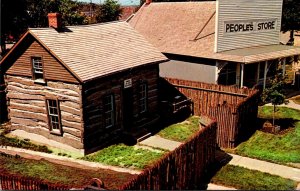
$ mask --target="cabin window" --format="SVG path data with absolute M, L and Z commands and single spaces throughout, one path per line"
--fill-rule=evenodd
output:
M 147 83 L 141 83 L 139 86 L 139 112 L 142 113 L 146 112 L 147 110 L 147 98 L 148 90 Z
M 61 123 L 60 116 L 59 101 L 57 100 L 49 100 L 51 99 L 47 100 L 48 118 L 48 122 L 50 127 L 50 131 L 56 134 L 62 134 Z
M 114 126 L 115 122 L 115 103 L 114 96 L 115 95 L 111 94 L 106 96 L 103 98 L 104 121 L 105 128 L 110 128 Z
M 231 63 L 227 64 L 224 68 L 223 67 L 219 74 L 218 80 L 218 84 L 223 85 L 235 85 L 236 83 L 236 64 Z
M 39 80 L 43 81 L 44 80 L 43 67 L 42 58 L 40 57 L 32 57 L 32 61 L 33 75 L 33 79 L 35 80 Z

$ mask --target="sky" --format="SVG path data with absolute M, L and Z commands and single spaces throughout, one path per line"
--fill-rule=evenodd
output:
M 140 4 L 140 0 L 117 0 L 118 3 L 123 6 L 134 5 L 138 5 Z M 101 3 L 102 3 L 106 0 L 92 0 L 92 3 L 98 3 L 96 4 Z M 78 0 L 76 1 L 83 2 L 91 2 L 91 0 Z

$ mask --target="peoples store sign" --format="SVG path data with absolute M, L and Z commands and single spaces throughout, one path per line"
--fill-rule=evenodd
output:
M 279 44 L 281 23 L 282 7 L 283 0 L 216 0 L 216 16 L 215 20 L 216 22 L 215 29 L 216 33 L 215 38 L 215 46 L 214 51 L 219 52 L 236 49 L 259 46 Z
M 250 20 L 230 21 L 225 21 L 224 24 L 224 35 L 231 34 L 241 33 L 260 32 L 265 32 L 272 31 L 276 30 L 277 23 L 277 19 L 267 19 L 263 20 L 259 19 L 260 20 Z

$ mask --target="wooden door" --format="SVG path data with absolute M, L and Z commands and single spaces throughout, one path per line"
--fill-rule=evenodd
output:
M 130 130 L 132 128 L 133 120 L 133 91 L 132 87 L 128 88 L 123 89 L 123 122 L 125 130 Z

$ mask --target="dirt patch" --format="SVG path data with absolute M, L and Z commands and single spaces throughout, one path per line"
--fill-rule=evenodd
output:
M 278 134 L 282 135 L 292 130 L 294 130 L 295 124 L 298 121 L 291 118 L 279 119 L 275 119 L 275 126 L 280 126 L 278 127 L 273 127 L 272 123 L 272 119 L 268 119 L 258 118 L 258 124 L 259 130 L 267 133 Z

